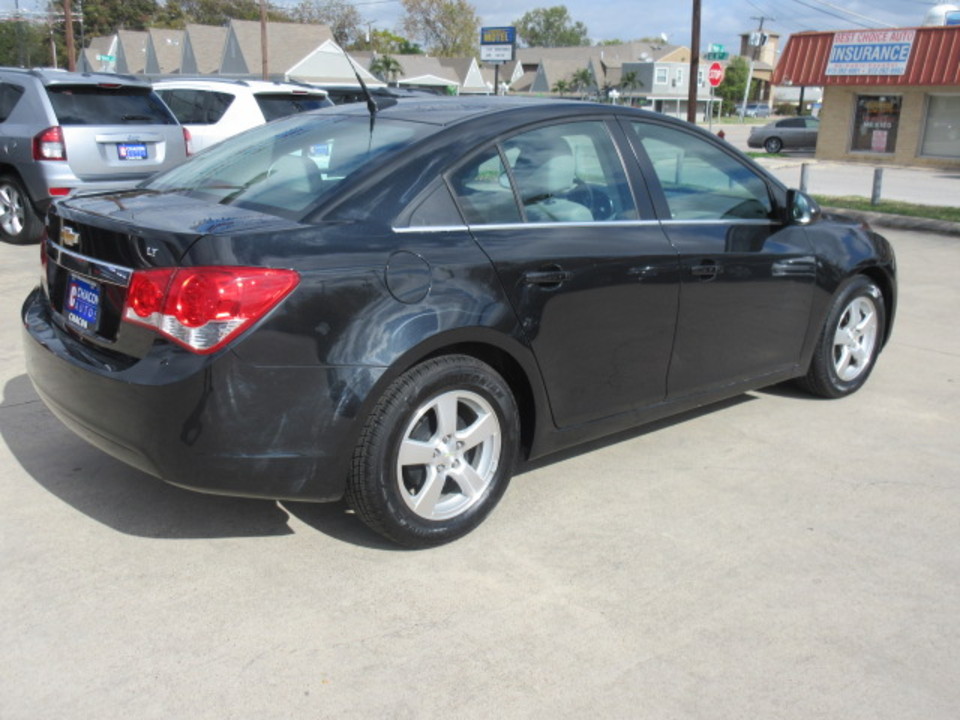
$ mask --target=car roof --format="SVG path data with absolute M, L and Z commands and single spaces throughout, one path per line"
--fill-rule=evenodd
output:
M 191 88 L 221 89 L 227 86 L 246 87 L 255 92 L 304 92 L 326 96 L 327 92 L 321 88 L 303 83 L 284 81 L 272 81 L 225 78 L 197 77 L 196 78 L 187 77 L 183 78 L 168 78 L 154 81 L 152 86 L 163 88 Z
M 28 69 L 12 68 L 2 68 L 2 72 L 9 72 L 34 77 L 44 85 L 87 85 L 94 86 L 105 85 L 112 86 L 151 87 L 150 81 L 130 75 L 107 73 L 70 72 L 65 70 L 50 68 L 32 68 Z
M 627 107 L 573 100 L 495 96 L 443 97 L 401 99 L 391 104 L 388 99 L 375 95 L 373 99 L 382 106 L 376 117 L 381 117 L 442 126 L 452 125 L 489 115 L 529 114 L 534 121 L 539 116 L 546 120 L 559 115 L 596 114 L 625 114 L 663 119 L 663 115 Z M 323 112 L 369 117 L 369 110 L 364 102 L 341 105 Z

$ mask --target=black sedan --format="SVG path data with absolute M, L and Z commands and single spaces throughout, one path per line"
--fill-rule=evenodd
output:
M 859 223 L 824 215 L 808 196 L 786 188 L 730 146 L 688 124 L 626 107 L 492 98 L 415 100 L 380 109 L 348 106 L 290 117 L 231 139 L 132 191 L 66 199 L 48 216 L 41 285 L 25 300 L 22 317 L 29 375 L 45 403 L 71 428 L 104 451 L 172 484 L 212 493 L 312 501 L 347 499 L 362 520 L 392 540 L 411 546 L 435 545 L 461 536 L 481 522 L 499 500 L 519 460 L 537 458 L 566 447 L 763 386 L 796 378 L 815 395 L 840 398 L 863 386 L 890 331 L 896 302 L 894 253 L 884 239 Z

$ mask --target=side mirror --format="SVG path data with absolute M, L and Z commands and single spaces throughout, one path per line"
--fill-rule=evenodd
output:
M 795 189 L 789 189 L 787 195 L 787 203 L 788 221 L 790 224 L 803 225 L 807 225 L 817 221 L 822 217 L 822 212 L 820 207 L 815 200 L 805 193 Z

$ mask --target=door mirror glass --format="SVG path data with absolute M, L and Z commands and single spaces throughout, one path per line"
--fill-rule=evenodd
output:
M 803 225 L 810 224 L 820 219 L 822 213 L 820 208 L 816 201 L 805 193 L 794 189 L 788 190 L 787 201 L 788 205 L 789 219 L 792 224 Z

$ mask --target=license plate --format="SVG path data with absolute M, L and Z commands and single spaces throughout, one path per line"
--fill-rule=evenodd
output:
M 99 285 L 76 276 L 70 276 L 67 288 L 64 306 L 64 314 L 70 323 L 84 330 L 92 332 L 96 330 L 100 311 L 101 289 Z
M 120 160 L 146 160 L 148 157 L 146 145 L 141 143 L 118 143 L 117 146 L 118 155 Z

